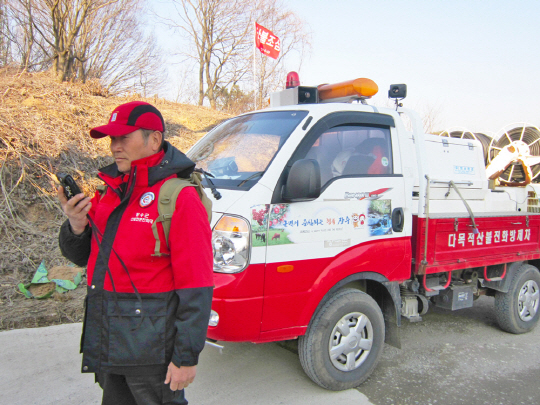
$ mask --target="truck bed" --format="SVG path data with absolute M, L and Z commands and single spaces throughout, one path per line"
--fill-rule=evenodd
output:
M 440 213 L 430 216 L 428 226 L 425 218 L 413 217 L 413 226 L 412 247 L 414 262 L 413 269 L 416 274 L 430 274 L 468 268 L 488 266 L 504 263 L 526 260 L 540 259 L 540 248 L 539 244 L 540 230 L 540 214 L 517 212 L 492 212 L 475 215 L 475 221 L 478 233 L 474 233 L 472 219 L 465 213 Z M 426 247 L 426 232 L 427 234 L 427 250 Z

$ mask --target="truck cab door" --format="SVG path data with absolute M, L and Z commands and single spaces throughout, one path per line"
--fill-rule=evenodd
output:
M 349 112 L 331 114 L 316 124 L 306 136 L 289 162 L 275 190 L 269 212 L 267 252 L 266 260 L 262 332 L 306 325 L 311 315 L 306 309 L 315 295 L 324 293 L 340 280 L 352 274 L 367 271 L 379 273 L 390 281 L 407 279 L 410 275 L 411 197 L 405 195 L 405 184 L 401 169 L 399 146 L 392 116 L 370 113 Z M 290 183 L 289 174 L 294 163 L 309 160 L 320 174 L 320 195 L 302 201 L 285 195 Z

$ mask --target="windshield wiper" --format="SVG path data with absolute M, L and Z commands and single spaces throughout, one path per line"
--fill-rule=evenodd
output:
M 197 168 L 193 170 L 200 173 L 202 173 L 211 189 L 213 195 L 216 200 L 218 200 L 222 198 L 221 194 L 218 192 L 214 184 L 210 179 L 208 176 L 212 177 L 216 177 L 209 172 L 207 172 L 202 169 Z
M 254 178 L 262 176 L 265 172 L 266 171 L 261 171 L 253 174 L 247 178 L 241 181 L 237 186 L 238 187 L 242 186 L 243 185 L 248 181 L 254 179 Z

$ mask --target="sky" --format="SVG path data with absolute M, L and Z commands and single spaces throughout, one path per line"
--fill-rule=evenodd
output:
M 540 0 L 328 0 L 287 0 L 284 4 L 302 18 L 312 32 L 312 52 L 302 61 L 292 58 L 285 62 L 288 70 L 298 70 L 302 85 L 314 85 L 340 82 L 361 77 L 371 78 L 379 85 L 379 93 L 369 102 L 383 107 L 386 103 L 389 84 L 406 83 L 408 96 L 403 102 L 405 107 L 414 109 L 422 115 L 431 112 L 439 129 L 465 129 L 494 136 L 519 124 L 526 123 L 540 127 Z M 165 36 L 160 36 L 160 41 L 171 41 Z

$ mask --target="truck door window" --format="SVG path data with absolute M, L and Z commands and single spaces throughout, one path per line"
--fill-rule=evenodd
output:
M 315 141 L 306 155 L 306 158 L 317 160 L 321 169 L 321 182 L 323 186 L 333 178 L 344 176 L 360 176 L 393 174 L 392 154 L 390 132 L 388 128 L 360 126 L 339 126 L 328 130 L 321 134 Z

